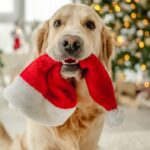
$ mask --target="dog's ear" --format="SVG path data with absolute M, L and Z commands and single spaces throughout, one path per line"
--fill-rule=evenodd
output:
M 39 55 L 45 52 L 45 50 L 47 46 L 47 41 L 49 30 L 49 21 L 46 21 L 42 26 L 37 29 L 35 41 L 37 54 Z
M 104 26 L 102 29 L 101 35 L 102 43 L 102 49 L 100 51 L 100 59 L 103 63 L 107 69 L 110 69 L 111 65 L 110 66 L 111 58 L 111 57 L 115 48 L 115 40 L 112 35 L 111 33 L 112 33 L 108 27 Z

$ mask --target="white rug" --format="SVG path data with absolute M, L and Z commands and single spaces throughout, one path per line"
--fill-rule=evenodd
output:
M 150 150 L 150 130 L 146 131 L 147 130 L 143 131 L 126 132 L 110 133 L 104 133 L 101 138 L 100 143 L 101 150 Z
M 123 123 L 118 127 L 111 127 L 106 123 L 104 127 L 103 131 L 99 144 L 101 148 L 100 150 L 150 150 L 150 109 L 146 109 L 146 108 L 139 110 L 123 108 L 125 113 L 125 119 Z M 1 93 L 0 94 L 0 122 L 3 122 L 8 131 L 11 135 L 13 137 L 14 137 L 16 133 L 25 131 L 26 122 L 24 117 L 18 112 L 9 109 L 6 102 L 5 102 Z

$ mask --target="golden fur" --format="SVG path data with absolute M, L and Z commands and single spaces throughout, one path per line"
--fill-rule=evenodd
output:
M 26 134 L 17 137 L 14 141 L 10 140 L 7 145 L 11 146 L 6 150 L 98 150 L 98 141 L 102 131 L 104 119 L 104 109 L 95 103 L 90 96 L 87 88 L 84 79 L 79 79 L 81 80 L 76 81 L 76 90 L 78 98 L 78 105 L 76 110 L 73 114 L 64 125 L 57 127 L 50 127 L 50 128 L 42 126 L 32 121 L 28 121 L 27 129 Z M 38 30 L 36 43 L 37 43 L 38 54 L 41 55 L 47 49 L 53 57 L 52 49 L 56 51 L 57 47 L 55 44 L 58 42 L 58 39 L 63 33 L 75 31 L 81 36 L 82 36 L 86 43 L 85 50 L 88 49 L 88 53 L 92 51 L 89 48 L 96 50 L 94 52 L 101 60 L 107 69 L 110 69 L 110 60 L 114 44 L 113 38 L 111 37 L 110 32 L 96 13 L 89 7 L 84 5 L 74 4 L 69 4 L 58 10 L 51 19 L 44 23 L 44 25 Z M 95 33 L 90 33 L 80 27 L 83 21 L 90 15 L 95 22 L 97 27 L 94 32 Z M 65 20 L 70 22 L 62 27 L 60 31 L 55 31 L 52 27 L 52 23 L 55 18 L 59 17 L 63 14 L 66 14 Z M 6 133 L 4 137 L 9 137 Z M 60 54 L 58 51 L 56 53 Z M 88 16 L 87 15 L 88 11 Z

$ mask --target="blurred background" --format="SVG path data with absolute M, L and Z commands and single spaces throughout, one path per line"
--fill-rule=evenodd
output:
M 112 33 L 116 40 L 116 50 L 115 55 L 112 61 L 113 78 L 117 100 L 121 109 L 123 109 L 125 117 L 124 121 L 120 126 L 115 128 L 105 124 L 101 139 L 99 143 L 102 150 L 149 150 L 150 148 L 150 80 L 150 0 L 70 0 L 7 0 L 3 1 L 1 0 L 0 3 L 0 120 L 6 127 L 11 136 L 14 137 L 18 133 L 25 131 L 26 121 L 24 117 L 18 112 L 9 109 L 2 95 L 3 90 L 15 77 L 24 67 L 28 63 L 35 57 L 34 37 L 36 28 L 44 21 L 50 18 L 55 11 L 63 5 L 71 2 L 78 3 L 83 3 L 88 5 L 94 9 L 103 19 L 108 26 L 112 28 Z

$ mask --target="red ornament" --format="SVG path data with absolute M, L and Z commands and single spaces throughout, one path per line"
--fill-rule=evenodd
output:
M 13 46 L 14 50 L 16 50 L 20 48 L 21 46 L 21 41 L 19 37 L 17 37 L 19 36 L 15 37 Z

